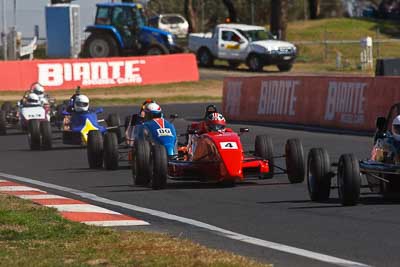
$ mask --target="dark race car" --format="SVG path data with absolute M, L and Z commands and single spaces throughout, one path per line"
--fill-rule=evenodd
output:
M 378 117 L 376 123 L 377 129 L 374 138 L 374 143 L 370 158 L 359 161 L 354 154 L 344 154 L 340 156 L 338 163 L 331 164 L 328 153 L 325 148 L 315 148 L 311 149 L 308 155 L 307 181 L 310 198 L 314 201 L 324 201 L 329 199 L 331 188 L 331 182 L 332 178 L 337 177 L 337 185 L 340 202 L 345 206 L 356 205 L 359 201 L 361 187 L 369 188 L 373 193 L 380 194 L 384 196 L 400 196 L 400 142 L 395 139 L 393 130 L 388 127 L 400 113 L 400 102 L 391 107 L 386 117 Z M 365 176 L 366 184 L 362 185 L 362 177 Z

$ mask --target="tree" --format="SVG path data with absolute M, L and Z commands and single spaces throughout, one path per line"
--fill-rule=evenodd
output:
M 230 21 L 233 22 L 237 22 L 237 16 L 235 8 L 233 3 L 232 0 L 223 0 L 224 5 L 225 5 L 228 10 L 229 16 Z
M 308 0 L 309 5 L 310 19 L 316 19 L 320 17 L 320 0 Z
M 280 39 L 285 40 L 286 38 L 286 33 L 288 18 L 288 0 L 271 0 L 271 4 L 270 29 L 271 33 L 275 35 Z
M 185 16 L 188 20 L 189 26 L 189 32 L 196 32 L 197 30 L 197 22 L 196 18 L 198 17 L 193 5 L 193 0 L 185 0 L 184 5 L 184 12 Z

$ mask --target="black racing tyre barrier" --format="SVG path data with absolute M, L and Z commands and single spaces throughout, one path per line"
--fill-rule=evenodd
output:
M 9 112 L 12 110 L 13 106 L 13 105 L 10 101 L 6 101 L 2 104 L 1 109 L 2 111 Z
M 358 204 L 360 195 L 361 179 L 360 171 L 359 166 L 359 162 L 356 157 L 352 154 L 343 154 L 340 158 L 338 164 L 337 178 L 338 190 L 339 198 L 343 206 L 353 206 Z
M 305 176 L 305 167 L 304 152 L 302 144 L 299 139 L 288 139 L 285 146 L 285 151 L 286 169 L 288 177 L 290 183 L 303 183 Z
M 7 124 L 6 111 L 2 110 L 0 110 L 0 135 L 6 135 L 7 133 Z
M 152 189 L 157 190 L 163 189 L 166 187 L 168 174 L 168 159 L 166 150 L 164 146 L 159 144 L 155 144 L 152 149 L 152 156 L 153 172 L 151 184 L 152 185 Z
M 114 170 L 118 169 L 119 165 L 118 141 L 116 133 L 112 132 L 107 132 L 104 136 L 104 146 L 103 144 L 104 150 L 104 165 L 105 169 L 110 170 Z
M 96 130 L 91 130 L 88 135 L 87 150 L 87 159 L 88 157 L 89 168 L 93 169 L 97 169 L 102 167 L 103 161 L 103 137 L 100 131 Z
M 133 149 L 132 150 L 132 165 L 131 163 L 133 181 L 135 185 L 146 185 L 150 182 L 152 174 L 151 155 L 151 148 L 150 143 L 146 140 L 141 138 L 136 140 L 135 140 Z
M 330 159 L 327 150 L 322 148 L 312 148 L 308 154 L 307 165 L 307 186 L 310 198 L 313 201 L 325 201 L 329 199 L 331 186 L 331 168 Z
M 269 168 L 269 173 L 265 174 L 263 174 L 258 178 L 263 179 L 269 179 L 273 178 L 274 174 L 274 163 L 273 148 L 273 144 L 272 139 L 270 136 L 266 135 L 257 135 L 255 139 L 255 156 L 268 160 Z
M 52 149 L 52 134 L 51 123 L 48 121 L 41 121 L 40 124 L 41 145 L 41 148 L 45 150 L 49 150 Z
M 40 121 L 38 120 L 34 120 L 34 119 L 28 121 L 28 140 L 30 147 L 31 150 L 40 150 L 41 146 L 41 142 L 40 125 Z

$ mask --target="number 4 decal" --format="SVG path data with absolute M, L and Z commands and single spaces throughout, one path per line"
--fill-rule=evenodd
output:
M 220 142 L 221 148 L 222 149 L 230 149 L 235 150 L 233 149 L 238 149 L 238 146 L 236 142 Z

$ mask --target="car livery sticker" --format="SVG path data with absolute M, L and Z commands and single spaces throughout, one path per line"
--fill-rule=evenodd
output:
M 160 128 L 156 130 L 158 131 L 157 132 L 159 137 L 166 136 L 173 136 L 172 132 L 171 132 L 170 128 Z
M 238 149 L 238 146 L 236 142 L 220 142 L 221 148 L 222 149 L 224 149 L 229 150 L 227 149 L 233 150 Z

